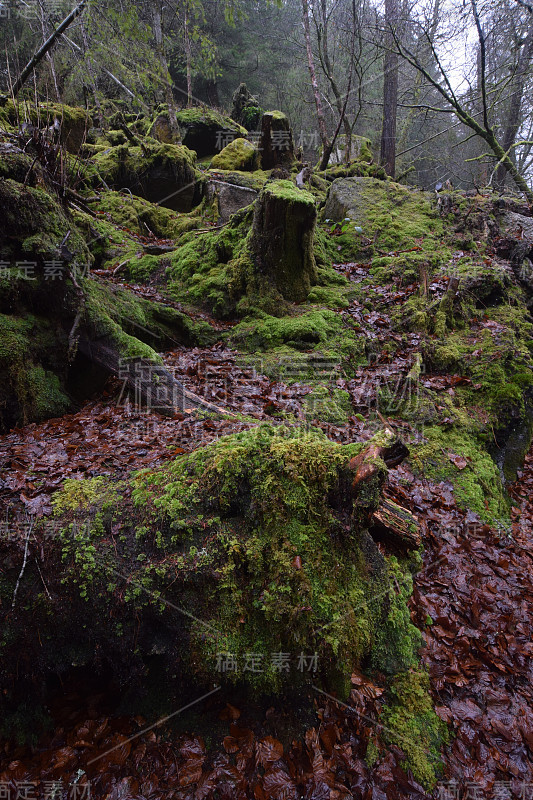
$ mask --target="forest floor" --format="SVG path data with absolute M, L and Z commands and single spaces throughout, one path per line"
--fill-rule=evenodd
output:
M 55 726 L 32 748 L 5 742 L 0 752 L 0 787 L 11 787 L 1 797 L 187 798 L 231 798 L 333 800 L 350 797 L 371 800 L 428 797 L 425 791 L 401 770 L 402 752 L 394 747 L 372 767 L 364 757 L 376 726 L 376 708 L 384 688 L 354 672 L 350 700 L 346 705 L 316 690 L 298 710 L 275 700 L 265 707 L 244 705 L 237 693 L 217 692 L 199 705 L 174 717 L 176 725 L 158 726 L 135 711 L 120 710 L 113 684 L 96 687 L 87 675 L 73 676 L 72 684 L 52 691 L 50 706 Z M 433 795 L 443 798 L 533 798 L 533 642 L 533 447 L 516 484 L 509 488 L 514 504 L 512 534 L 492 529 L 474 513 L 459 510 L 450 482 L 435 483 L 415 475 L 405 464 L 389 470 L 385 494 L 413 512 L 420 521 L 424 547 L 423 566 L 415 578 L 411 607 L 413 621 L 423 633 L 422 661 L 429 669 L 433 699 L 439 716 L 450 724 L 452 735 L 444 756 L 445 772 Z M 66 477 L 125 476 L 134 468 L 151 467 L 225 435 L 246 429 L 283 411 L 304 421 L 304 403 L 313 388 L 304 382 L 275 380 L 262 373 L 261 362 L 220 344 L 207 348 L 179 348 L 164 354 L 165 362 L 188 389 L 225 410 L 220 416 L 201 414 L 172 419 L 134 409 L 117 380 L 110 380 L 102 393 L 73 414 L 16 429 L 0 438 L 0 498 L 3 520 L 50 513 L 50 498 Z M 339 375 L 335 384 L 349 393 L 355 413 L 345 423 L 312 422 L 337 442 L 370 439 L 380 423 L 374 412 L 377 388 L 383 377 L 406 376 L 416 363 L 419 334 L 403 335 L 404 346 L 388 357 L 382 347 L 394 335 L 387 309 L 418 288 L 376 284 L 371 288 L 374 310 L 370 312 L 354 300 L 344 312 L 367 339 L 374 339 L 381 354 L 349 380 Z M 462 376 L 424 374 L 423 379 L 434 391 L 451 392 Z M 355 283 L 366 275 L 363 265 L 338 265 Z M 404 421 L 401 431 L 406 442 L 419 435 Z M 432 287 L 435 297 L 444 292 L 446 280 Z M 300 730 L 293 730 L 292 717 L 299 718 Z M 146 287 L 127 287 L 146 296 Z M 21 796 L 20 786 L 31 787 Z

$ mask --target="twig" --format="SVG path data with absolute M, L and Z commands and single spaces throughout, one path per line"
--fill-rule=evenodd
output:
M 26 538 L 24 554 L 23 562 L 21 570 L 18 577 L 16 585 L 14 591 L 12 603 L 12 611 L 15 607 L 16 599 L 20 583 L 26 566 L 28 553 L 29 541 L 30 536 L 33 528 L 33 518 L 29 525 L 27 534 Z

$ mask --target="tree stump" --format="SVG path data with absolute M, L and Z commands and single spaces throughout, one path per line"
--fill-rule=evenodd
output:
M 261 160 L 263 171 L 279 166 L 290 168 L 295 158 L 293 137 L 288 118 L 281 111 L 273 111 L 263 114 L 261 125 L 261 135 L 259 148 L 261 153 Z
M 302 302 L 307 298 L 310 288 L 317 280 L 317 270 L 313 250 L 314 235 L 317 215 L 314 198 L 309 192 L 298 190 L 289 180 L 267 183 L 256 202 L 250 244 L 251 255 L 256 275 L 260 285 L 266 282 L 280 293 L 284 299 L 296 302 Z

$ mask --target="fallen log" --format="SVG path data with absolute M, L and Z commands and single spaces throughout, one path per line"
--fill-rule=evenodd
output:
M 78 340 L 78 350 L 92 362 L 123 382 L 123 389 L 130 388 L 134 394 L 134 405 L 165 416 L 174 416 L 178 414 L 190 415 L 198 408 L 204 408 L 215 413 L 228 413 L 223 409 L 204 400 L 188 390 L 164 366 L 146 358 L 138 358 L 124 359 L 114 344 L 106 339 L 95 340 L 82 333 Z

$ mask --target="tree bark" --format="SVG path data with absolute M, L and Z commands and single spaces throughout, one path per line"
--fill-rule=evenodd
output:
M 533 54 L 533 22 L 531 22 L 529 30 L 521 50 L 514 79 L 507 120 L 502 143 L 503 150 L 510 155 L 514 164 L 516 160 L 510 152 L 515 141 L 520 125 L 520 115 L 527 73 Z M 496 172 L 495 185 L 500 191 L 504 189 L 507 170 L 501 163 Z
M 398 53 L 393 49 L 395 36 L 398 36 L 397 26 L 398 22 L 398 0 L 385 0 L 385 25 L 389 31 L 386 36 L 386 50 L 384 62 L 384 87 L 383 114 L 380 161 L 389 176 L 395 178 L 396 140 L 398 86 Z
M 323 149 L 323 154 L 319 168 L 324 169 L 324 160 L 327 155 L 326 167 L 332 148 L 327 132 L 326 122 L 321 99 L 313 56 L 311 38 L 309 19 L 309 9 L 308 0 L 302 0 L 302 18 L 307 56 L 307 61 L 315 104 L 320 137 Z

